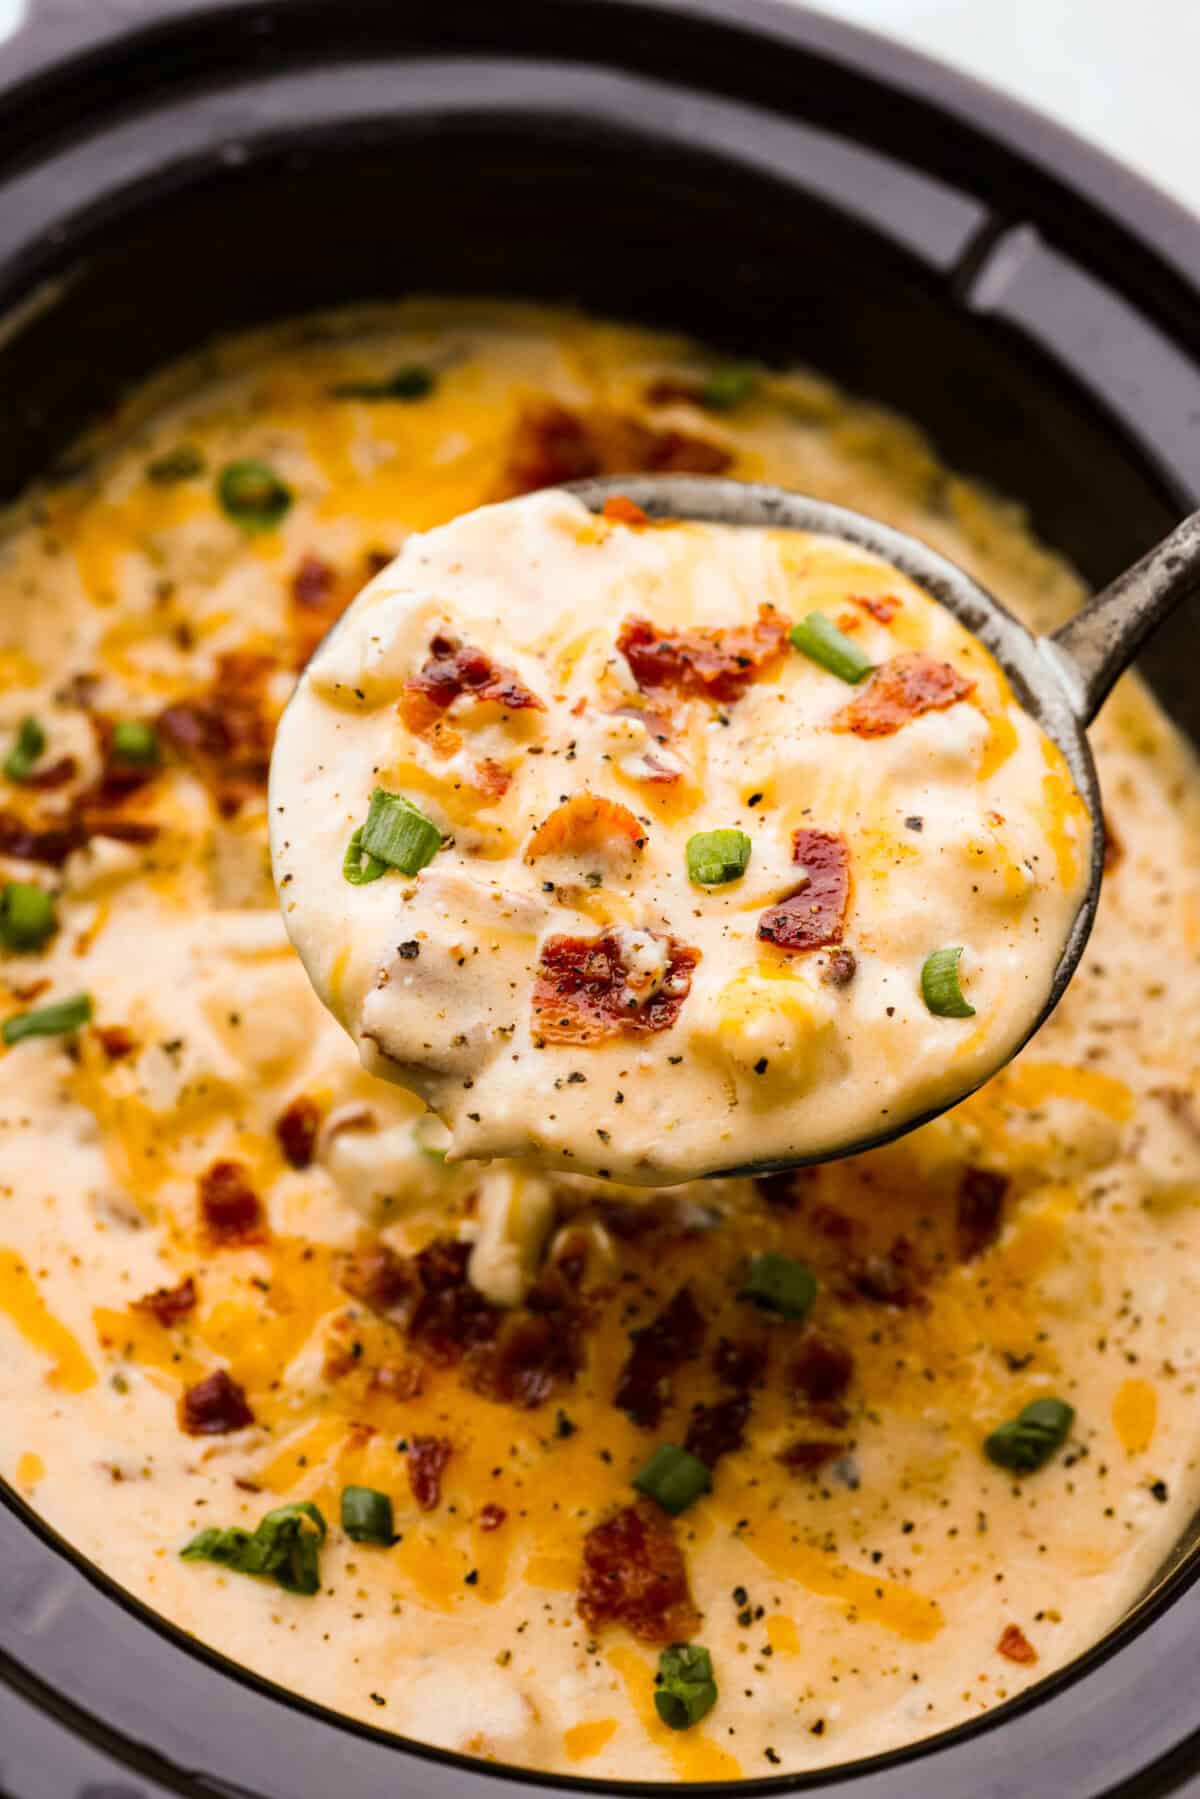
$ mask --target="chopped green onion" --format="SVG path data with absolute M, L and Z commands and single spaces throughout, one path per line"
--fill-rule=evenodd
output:
M 750 363 L 733 363 L 712 371 L 700 396 L 701 404 L 710 410 L 723 411 L 733 410 L 749 398 L 759 383 L 761 372 L 757 365 Z
M 654 1698 L 659 1719 L 671 1729 L 682 1730 L 692 1727 L 707 1715 L 716 1703 L 718 1696 L 709 1651 L 701 1645 L 675 1644 L 661 1651 Z
M 857 685 L 872 671 L 874 665 L 861 647 L 832 623 L 824 614 L 814 611 L 792 627 L 789 638 L 797 649 L 844 682 Z
M 354 831 L 349 841 L 343 863 L 343 876 L 351 884 L 367 884 L 381 877 L 386 871 L 387 864 L 363 849 L 363 826 Z
M 807 1266 L 795 1259 L 775 1252 L 764 1252 L 753 1257 L 737 1298 L 790 1319 L 801 1319 L 807 1314 L 817 1294 L 817 1281 Z
M 343 1489 L 341 1500 L 341 1520 L 343 1530 L 353 1541 L 391 1547 L 395 1540 L 393 1506 L 390 1497 L 381 1491 L 361 1486 L 348 1486 Z
M 376 788 L 372 795 L 366 821 L 362 828 L 361 847 L 367 854 L 407 875 L 414 875 L 431 861 L 441 847 L 441 832 L 431 819 L 401 795 Z
M 217 479 L 217 495 L 223 509 L 230 518 L 249 533 L 273 529 L 287 513 L 293 502 L 293 493 L 266 463 L 255 460 L 238 460 L 225 466 Z
M 30 951 L 40 948 L 57 928 L 54 900 L 44 889 L 32 883 L 8 882 L 0 890 L 0 940 L 7 949 Z
M 127 763 L 148 766 L 158 762 L 160 755 L 160 746 L 157 734 L 153 726 L 147 722 L 139 720 L 121 720 L 114 724 L 111 736 L 111 751 L 115 757 Z
M 395 371 L 391 376 L 378 380 L 347 381 L 337 385 L 331 390 L 335 398 L 344 399 L 417 401 L 426 397 L 434 390 L 437 378 L 435 372 L 421 365 L 406 365 Z
M 705 886 L 724 884 L 738 879 L 744 874 L 750 859 L 752 845 L 749 836 L 740 830 L 730 828 L 697 833 L 687 839 L 686 854 L 689 878 L 695 883 Z
M 69 999 L 52 1003 L 39 1009 L 14 1014 L 5 1019 L 0 1027 L 0 1036 L 5 1044 L 11 1046 L 28 1037 L 64 1035 L 75 1032 L 91 1020 L 92 1002 L 89 994 L 80 994 Z
M 1002 1424 L 987 1437 L 984 1444 L 985 1455 L 995 1464 L 1020 1473 L 1034 1472 L 1045 1464 L 1064 1441 L 1074 1420 L 1075 1412 L 1069 1404 L 1057 1398 L 1043 1398 L 1030 1403 L 1014 1418 Z
M 655 1501 L 670 1514 L 677 1516 L 712 1487 L 711 1472 L 707 1465 L 685 1449 L 669 1444 L 661 1444 L 633 1480 L 634 1489 Z
M 199 476 L 205 471 L 205 459 L 199 450 L 192 445 L 181 444 L 151 460 L 146 467 L 147 479 L 158 485 L 170 485 Z
M 273 1580 L 286 1591 L 309 1596 L 316 1594 L 320 1588 L 319 1551 L 326 1535 L 325 1519 L 318 1508 L 309 1501 L 283 1506 L 265 1515 L 253 1533 L 237 1527 L 204 1529 L 180 1551 L 181 1559 L 213 1561 L 232 1570 Z
M 21 720 L 16 737 L 3 765 L 3 772 L 9 780 L 18 783 L 25 781 L 46 748 L 46 738 L 43 728 L 33 716 L 27 716 Z
M 923 964 L 920 977 L 921 993 L 928 1010 L 936 1016 L 958 1018 L 975 1017 L 975 1008 L 968 1003 L 962 993 L 959 980 L 958 966 L 963 953 L 962 945 L 942 948 L 931 953 Z

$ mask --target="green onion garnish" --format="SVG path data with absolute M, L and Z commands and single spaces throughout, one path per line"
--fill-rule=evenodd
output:
M 749 363 L 733 363 L 714 370 L 709 376 L 700 397 L 700 404 L 711 410 L 731 411 L 748 399 L 760 381 L 761 372 L 757 365 Z
M 5 1044 L 11 1046 L 28 1037 L 61 1035 L 73 1033 L 89 1022 L 92 1015 L 92 1002 L 89 994 L 80 994 L 69 999 L 53 1003 L 38 1009 L 11 1015 L 0 1026 L 0 1036 Z
M 435 372 L 421 365 L 406 365 L 396 370 L 391 376 L 378 380 L 353 380 L 338 384 L 331 390 L 335 398 L 344 399 L 417 401 L 426 397 L 433 391 L 437 378 Z
M 633 1480 L 634 1489 L 655 1501 L 670 1514 L 678 1515 L 712 1487 L 711 1472 L 707 1465 L 685 1449 L 669 1444 L 661 1444 Z
M 181 1559 L 211 1561 L 239 1572 L 269 1578 L 287 1591 L 308 1596 L 316 1594 L 320 1588 L 319 1551 L 326 1535 L 326 1523 L 319 1509 L 309 1501 L 283 1506 L 265 1515 L 253 1533 L 240 1528 L 209 1528 L 200 1532 L 180 1551 Z
M 850 685 L 860 683 L 872 670 L 874 665 L 859 645 L 834 625 L 823 613 L 813 611 L 791 628 L 790 640 L 797 649 L 831 673 Z
M 675 1644 L 661 1651 L 654 1700 L 659 1719 L 671 1729 L 680 1730 L 692 1727 L 712 1710 L 718 1696 L 709 1651 L 701 1645 Z
M 994 1464 L 1021 1473 L 1033 1472 L 1045 1464 L 1065 1440 L 1075 1417 L 1074 1409 L 1061 1399 L 1051 1397 L 1037 1400 L 1028 1405 L 1014 1418 L 1003 1423 L 985 1439 L 984 1452 Z
M 3 772 L 10 781 L 17 783 L 25 781 L 46 748 L 46 737 L 43 729 L 37 720 L 31 716 L 26 716 L 21 721 L 13 744 L 3 764 Z
M 159 739 L 153 726 L 147 722 L 138 720 L 122 720 L 115 723 L 112 730 L 110 747 L 113 755 L 118 759 L 131 764 L 148 766 L 158 762 L 160 754 Z
M 393 1507 L 391 1498 L 381 1491 L 361 1486 L 348 1486 L 343 1489 L 341 1500 L 341 1519 L 343 1531 L 354 1541 L 391 1547 L 395 1539 Z
M 36 884 L 21 882 L 8 882 L 0 890 L 0 940 L 6 948 L 19 951 L 32 951 L 41 947 L 58 927 L 53 897 Z
M 793 1258 L 774 1252 L 764 1252 L 753 1257 L 737 1298 L 790 1319 L 801 1319 L 807 1314 L 817 1294 L 817 1280 L 807 1266 Z
M 366 821 L 362 828 L 360 846 L 365 853 L 407 875 L 414 875 L 431 861 L 441 847 L 441 833 L 433 821 L 403 796 L 376 787 L 372 795 Z
M 203 454 L 194 446 L 181 444 L 151 460 L 146 467 L 147 478 L 156 485 L 170 485 L 199 476 L 204 472 L 206 466 Z
M 217 496 L 225 513 L 247 532 L 270 530 L 280 522 L 292 505 L 293 493 L 266 463 L 255 460 L 238 460 L 225 466 L 217 480 Z
M 689 878 L 696 884 L 707 886 L 722 884 L 739 879 L 745 872 L 751 853 L 751 838 L 741 830 L 729 828 L 697 833 L 687 839 L 686 854 Z
M 975 1008 L 968 1003 L 962 993 L 959 980 L 958 966 L 963 953 L 962 945 L 937 949 L 927 957 L 921 969 L 920 982 L 923 999 L 930 1013 L 942 1017 L 965 1018 L 975 1016 Z
M 363 849 L 363 827 L 358 827 L 352 835 L 346 849 L 343 865 L 343 877 L 352 884 L 367 884 L 381 877 L 386 871 L 386 864 Z

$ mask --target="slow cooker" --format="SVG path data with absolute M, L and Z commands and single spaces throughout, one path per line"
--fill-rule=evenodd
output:
M 605 314 L 690 330 L 734 353 L 804 362 L 920 421 L 949 464 L 1027 502 L 1036 531 L 1099 584 L 1200 502 L 1200 225 L 1111 161 L 1011 102 L 883 41 L 769 0 L 295 0 L 32 0 L 26 21 L 0 53 L 0 503 L 69 456 L 72 440 L 134 380 L 217 332 L 346 301 L 456 291 L 574 300 Z M 0 1483 L 0 1791 L 11 1799 L 165 1799 L 166 1794 L 260 1799 L 515 1799 L 540 1792 L 614 1789 L 463 1760 L 342 1720 L 232 1665 L 151 1614 L 78 1557 Z M 1190 1534 L 1136 1610 L 1086 1656 L 986 1718 L 902 1751 L 813 1776 L 741 1782 L 744 1793 L 817 1792 L 846 1799 L 1097 1799 L 1200 1792 L 1200 1559 Z M 1160 634 L 1144 670 L 1184 727 L 1200 728 L 1192 661 L 1200 618 L 1194 609 Z

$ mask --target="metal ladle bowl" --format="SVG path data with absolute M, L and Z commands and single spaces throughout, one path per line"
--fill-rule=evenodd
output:
M 1104 831 L 1101 795 L 1086 731 L 1118 676 L 1130 665 L 1143 643 L 1183 600 L 1200 592 L 1200 512 L 1194 513 L 1052 635 L 1036 636 L 962 569 L 917 539 L 852 510 L 768 484 L 692 475 L 635 476 L 580 481 L 567 489 L 596 512 L 615 494 L 626 495 L 652 518 L 801 531 L 840 539 L 880 556 L 918 584 L 975 635 L 1000 665 L 1021 704 L 1061 750 L 1093 822 L 1090 877 L 1042 1008 L 1012 1056 L 1034 1035 L 1060 1001 L 1082 957 L 1098 909 L 1104 865 Z M 983 1083 L 976 1081 L 929 1111 L 830 1153 L 722 1170 L 721 1174 L 768 1173 L 857 1153 L 893 1140 L 952 1107 Z

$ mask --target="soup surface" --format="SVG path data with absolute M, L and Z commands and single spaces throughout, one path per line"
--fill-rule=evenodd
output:
M 833 538 L 696 523 L 652 524 L 622 495 L 597 519 L 574 497 L 551 490 L 420 533 L 362 595 L 307 668 L 277 736 L 270 793 L 274 869 L 288 929 L 321 996 L 357 1040 L 367 1069 L 413 1088 L 451 1129 L 455 1157 L 525 1156 L 573 1172 L 664 1184 L 860 1144 L 979 1085 L 1033 1028 L 1088 880 L 1091 823 L 1058 750 L 1020 707 L 991 656 L 951 614 L 882 559 Z
M 680 468 L 775 480 L 873 513 L 933 542 L 1039 626 L 1057 622 L 1081 597 L 1074 575 L 1033 541 L 1020 514 L 944 471 L 915 430 L 804 375 L 728 369 L 688 343 L 533 308 L 425 303 L 231 346 L 131 404 L 82 476 L 34 496 L 0 546 L 4 1052 L 0 1057 L 0 1472 L 77 1549 L 175 1624 L 273 1679 L 372 1724 L 484 1757 L 599 1777 L 715 1779 L 846 1762 L 980 1715 L 1076 1655 L 1143 1592 L 1195 1509 L 1200 1298 L 1199 810 L 1191 755 L 1133 680 L 1118 689 L 1093 733 L 1110 815 L 1110 863 L 1096 936 L 1064 1005 L 1014 1065 L 951 1113 L 896 1145 L 783 1180 L 706 1182 L 656 1193 L 510 1162 L 446 1164 L 443 1131 L 400 1089 L 371 1077 L 314 994 L 284 931 L 268 870 L 266 777 L 274 725 L 301 667 L 355 592 L 406 540 L 483 502 L 591 473 Z M 685 1683 L 697 1721 L 671 1729 L 654 1704 L 661 1652 L 677 1640 L 705 1648 L 713 1677 Z M 439 769 L 404 790 L 428 811 L 456 803 Z M 1004 886 L 1004 852 L 987 844 L 979 878 Z

